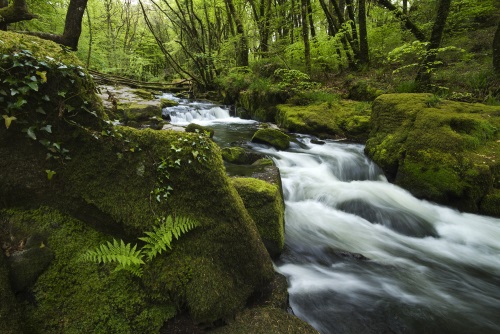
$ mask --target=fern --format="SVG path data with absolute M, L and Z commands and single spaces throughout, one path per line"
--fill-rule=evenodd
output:
M 93 250 L 88 250 L 82 257 L 83 260 L 99 263 L 118 263 L 114 271 L 126 270 L 137 276 L 142 276 L 142 265 L 145 264 L 143 257 L 147 255 L 147 261 L 151 261 L 156 255 L 166 251 L 172 249 L 171 243 L 174 236 L 177 240 L 182 234 L 186 233 L 199 225 L 199 223 L 184 217 L 173 218 L 169 216 L 158 219 L 159 225 L 153 228 L 153 232 L 145 232 L 146 236 L 138 238 L 146 243 L 141 249 L 137 250 L 137 245 L 125 244 L 123 240 L 118 241 L 113 238 L 113 243 L 108 242 L 97 247 Z
M 130 243 L 125 244 L 123 240 L 118 241 L 113 238 L 113 243 L 108 241 L 107 244 L 103 244 L 99 246 L 93 250 L 88 250 L 86 254 L 83 256 L 84 260 L 93 261 L 93 262 L 102 263 L 117 262 L 119 265 L 124 266 L 139 265 L 144 264 L 143 258 L 142 250 L 136 250 L 137 244 L 132 247 Z
M 158 254 L 160 254 L 168 249 L 172 250 L 171 244 L 173 237 L 178 240 L 181 235 L 198 226 L 197 222 L 185 217 L 179 217 L 174 219 L 170 216 L 159 219 L 160 225 L 154 228 L 152 232 L 145 232 L 146 236 L 139 239 L 147 243 L 143 247 L 143 248 L 149 261 L 153 259 Z

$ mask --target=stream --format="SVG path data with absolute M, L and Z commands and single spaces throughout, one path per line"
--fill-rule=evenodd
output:
M 287 152 L 248 142 L 258 126 L 257 122 L 231 117 L 228 109 L 211 103 L 177 99 L 181 105 L 163 110 L 171 115 L 172 123 L 182 125 L 194 122 L 215 128 L 215 142 L 224 147 L 233 142 L 244 142 L 246 146 L 272 157 L 281 172 L 285 202 L 285 251 L 274 267 L 288 279 L 291 308 L 294 314 L 309 323 L 322 333 L 500 333 L 500 219 L 464 213 L 415 198 L 408 192 L 388 182 L 379 168 L 364 155 L 364 145 L 325 140 L 325 145 L 312 144 L 310 136 L 298 135 Z

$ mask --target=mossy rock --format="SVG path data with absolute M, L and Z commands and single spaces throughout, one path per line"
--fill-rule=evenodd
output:
M 257 161 L 263 158 L 262 154 L 254 152 L 238 146 L 232 147 L 226 147 L 222 149 L 222 153 L 223 159 L 227 162 L 235 164 L 253 164 Z M 272 165 L 272 160 L 271 163 Z
M 133 92 L 132 93 L 143 99 L 148 100 L 153 100 L 154 98 L 154 96 L 152 92 L 147 90 L 141 89 L 135 89 L 131 91 Z
M 179 103 L 175 101 L 165 98 L 160 98 L 160 105 L 162 109 L 164 108 L 171 107 L 179 105 Z
M 365 150 L 369 156 L 383 168 L 389 178 L 418 197 L 459 208 L 461 210 L 498 216 L 498 210 L 493 208 L 495 195 L 500 187 L 497 181 L 500 177 L 500 163 L 498 159 L 500 152 L 499 130 L 500 126 L 499 107 L 440 100 L 429 94 L 392 94 L 381 96 L 374 101 L 372 116 L 372 130 Z
M 14 131 L 21 131 L 26 128 L 32 129 L 29 133 L 32 138 L 38 140 L 49 140 L 50 134 L 60 132 L 66 127 L 61 120 L 84 127 L 89 126 L 98 127 L 103 120 L 107 119 L 102 107 L 102 102 L 95 92 L 96 87 L 90 74 L 85 70 L 80 62 L 73 53 L 66 52 L 56 43 L 31 36 L 4 31 L 0 31 L 0 54 L 4 55 L 0 61 L 0 71 L 4 80 L 0 81 L 0 92 L 18 91 L 16 94 L 0 94 L 0 109 L 5 116 L 9 117 L 12 121 L 9 128 Z M 45 127 L 46 130 L 39 130 Z
M 290 137 L 281 131 L 275 129 L 267 128 L 265 129 L 260 129 L 256 131 L 252 138 L 252 142 L 261 143 L 269 145 L 281 150 L 287 149 L 290 145 Z
M 82 262 L 81 258 L 85 250 L 94 248 L 110 238 L 84 223 L 50 208 L 45 207 L 35 210 L 22 210 L 16 209 L 0 210 L 1 220 L 11 228 L 11 236 L 20 240 L 39 234 L 46 236 L 44 245 L 53 251 L 54 258 L 50 265 L 40 276 L 30 291 L 34 296 L 24 302 L 22 309 L 24 321 L 22 333 L 52 333 L 56 332 L 69 333 L 123 333 L 127 332 L 158 333 L 164 322 L 175 315 L 175 305 L 166 303 L 151 303 L 150 298 L 137 278 L 125 272 L 112 272 L 113 266 Z M 5 242 L 10 236 L 1 234 L 0 239 Z
M 201 134 L 208 133 L 209 137 L 212 139 L 215 133 L 214 129 L 207 127 L 195 123 L 191 123 L 186 127 L 185 131 L 187 132 L 194 133 L 199 133 Z
M 237 114 L 243 116 L 247 116 L 252 119 L 263 122 L 275 122 L 277 112 L 276 105 L 286 102 L 287 95 L 279 91 L 261 91 L 247 90 L 239 93 L 237 104 L 238 108 L 241 108 L 246 112 Z
M 149 120 L 154 117 L 161 120 L 162 115 L 162 111 L 160 107 L 156 104 L 142 103 L 134 103 L 128 104 L 123 106 L 123 113 L 124 117 L 127 122 L 143 122 Z
M 241 197 L 246 208 L 256 224 L 260 235 L 271 257 L 276 258 L 281 254 L 284 244 L 284 204 L 282 195 L 279 187 L 262 180 L 251 178 L 233 178 L 232 182 Z
M 47 153 L 55 153 L 39 142 L 27 137 L 14 121 L 8 129 L 0 126 L 0 156 L 9 158 L 0 160 L 0 209 L 17 207 L 22 209 L 4 211 L 1 221 L 15 224 L 28 236 L 36 232 L 47 236 L 46 246 L 54 251 L 54 260 L 34 283 L 33 293 L 38 304 L 23 308 L 30 330 L 44 333 L 123 332 L 155 333 L 160 322 L 173 315 L 173 309 L 185 309 L 196 322 L 210 323 L 231 318 L 245 307 L 249 298 L 272 280 L 274 274 L 271 260 L 262 242 L 255 224 L 226 174 L 220 148 L 204 134 L 167 131 L 139 130 L 111 125 L 102 117 L 102 106 L 95 104 L 95 112 L 86 111 L 89 102 L 75 100 L 69 115 L 74 117 L 65 119 L 57 105 L 47 108 L 40 120 L 51 120 L 50 141 L 67 150 L 59 159 L 47 159 Z M 170 214 L 187 217 L 199 221 L 201 226 L 176 241 L 171 252 L 157 258 L 145 268 L 142 279 L 138 279 L 125 272 L 111 273 L 112 267 L 85 264 L 79 261 L 80 252 L 117 237 L 132 242 L 152 229 L 158 218 Z M 75 86 L 54 67 L 47 71 L 47 83 L 77 91 L 81 88 Z M 50 101 L 57 101 L 58 90 L 51 86 L 46 90 Z M 88 101 L 99 100 L 92 92 L 88 92 Z M 27 41 L 43 41 L 26 36 Z M 1 238 L 8 237 L 2 228 Z M 83 79 L 75 84 L 88 84 Z M 33 211 L 42 205 L 47 208 Z
M 20 308 L 16 299 L 10 283 L 7 262 L 2 251 L 0 254 L 0 301 L 1 299 L 0 308 L 0 332 L 7 334 L 14 334 L 23 333 L 21 325 L 21 315 Z
M 373 101 L 379 96 L 383 94 L 383 91 L 377 89 L 371 86 L 368 82 L 364 81 L 357 81 L 349 87 L 349 91 L 348 98 L 353 100 L 360 101 Z
M 247 310 L 238 315 L 234 321 L 229 323 L 228 325 L 214 331 L 217 334 L 242 334 L 254 333 L 293 334 L 318 334 L 318 332 L 309 324 L 289 313 L 280 309 L 268 307 L 260 307 Z
M 350 140 L 363 142 L 367 138 L 370 131 L 370 104 L 365 102 L 359 102 L 345 100 L 333 103 L 329 103 L 313 104 L 305 106 L 299 106 L 288 104 L 278 105 L 277 124 L 281 127 L 287 129 L 291 132 L 295 132 L 309 134 L 317 136 L 321 138 L 340 139 L 346 138 Z

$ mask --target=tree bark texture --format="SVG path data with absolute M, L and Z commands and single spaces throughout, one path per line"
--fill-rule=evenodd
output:
M 359 42 L 360 46 L 359 57 L 359 62 L 362 64 L 368 64 L 369 60 L 369 49 L 367 33 L 366 10 L 366 0 L 359 0 L 358 16 L 359 28 Z
M 494 37 L 493 46 L 493 64 L 494 70 L 498 77 L 499 75 L 500 77 L 500 21 L 499 23 Z
M 17 22 L 26 20 L 30 20 L 36 18 L 37 16 L 29 12 L 27 5 L 25 0 L 13 0 L 8 6 L 4 7 L 0 5 L 0 24 L 4 25 Z M 9 1 L 2 0 L 0 3 L 4 5 Z
M 302 30 L 302 34 L 304 46 L 304 52 L 306 72 L 309 74 L 311 73 L 311 60 L 310 49 L 309 34 L 307 16 L 307 0 L 301 0 L 301 10 Z

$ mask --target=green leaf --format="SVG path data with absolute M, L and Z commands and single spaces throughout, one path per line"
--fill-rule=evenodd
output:
M 38 84 L 35 82 L 31 82 L 27 84 L 32 90 L 37 91 L 38 91 Z
M 5 125 L 8 130 L 10 126 L 12 122 L 12 121 L 17 120 L 17 118 L 13 116 L 10 116 L 10 117 L 7 115 L 2 115 L 5 121 Z
M 42 100 L 49 101 L 50 101 L 50 100 L 49 96 L 45 95 L 43 97 L 42 95 Z
M 19 94 L 19 91 L 13 88 L 10 89 L 11 93 L 11 96 L 16 96 L 14 95 Z
M 51 125 L 47 125 L 39 129 L 42 130 L 43 130 L 49 133 L 52 133 L 51 127 L 52 127 Z
M 60 90 L 57 94 L 59 95 L 57 96 L 65 97 L 66 93 L 67 92 L 61 91 Z
M 199 152 L 197 151 L 192 151 L 192 154 L 195 159 L 196 159 L 199 154 Z
M 53 179 L 52 178 L 56 173 L 55 171 L 49 170 L 45 170 L 45 171 L 47 174 L 47 179 L 49 180 Z
M 31 127 L 27 129 L 27 133 L 28 137 L 29 137 L 34 140 L 36 140 L 37 139 L 34 131 L 34 126 Z
M 41 81 L 42 83 L 46 83 L 47 81 L 47 75 L 46 77 L 47 72 L 45 71 L 36 71 L 36 73 L 39 77 L 40 75 Z
M 46 112 L 42 109 L 44 108 L 39 107 L 35 110 L 37 113 L 44 114 L 45 116 Z

